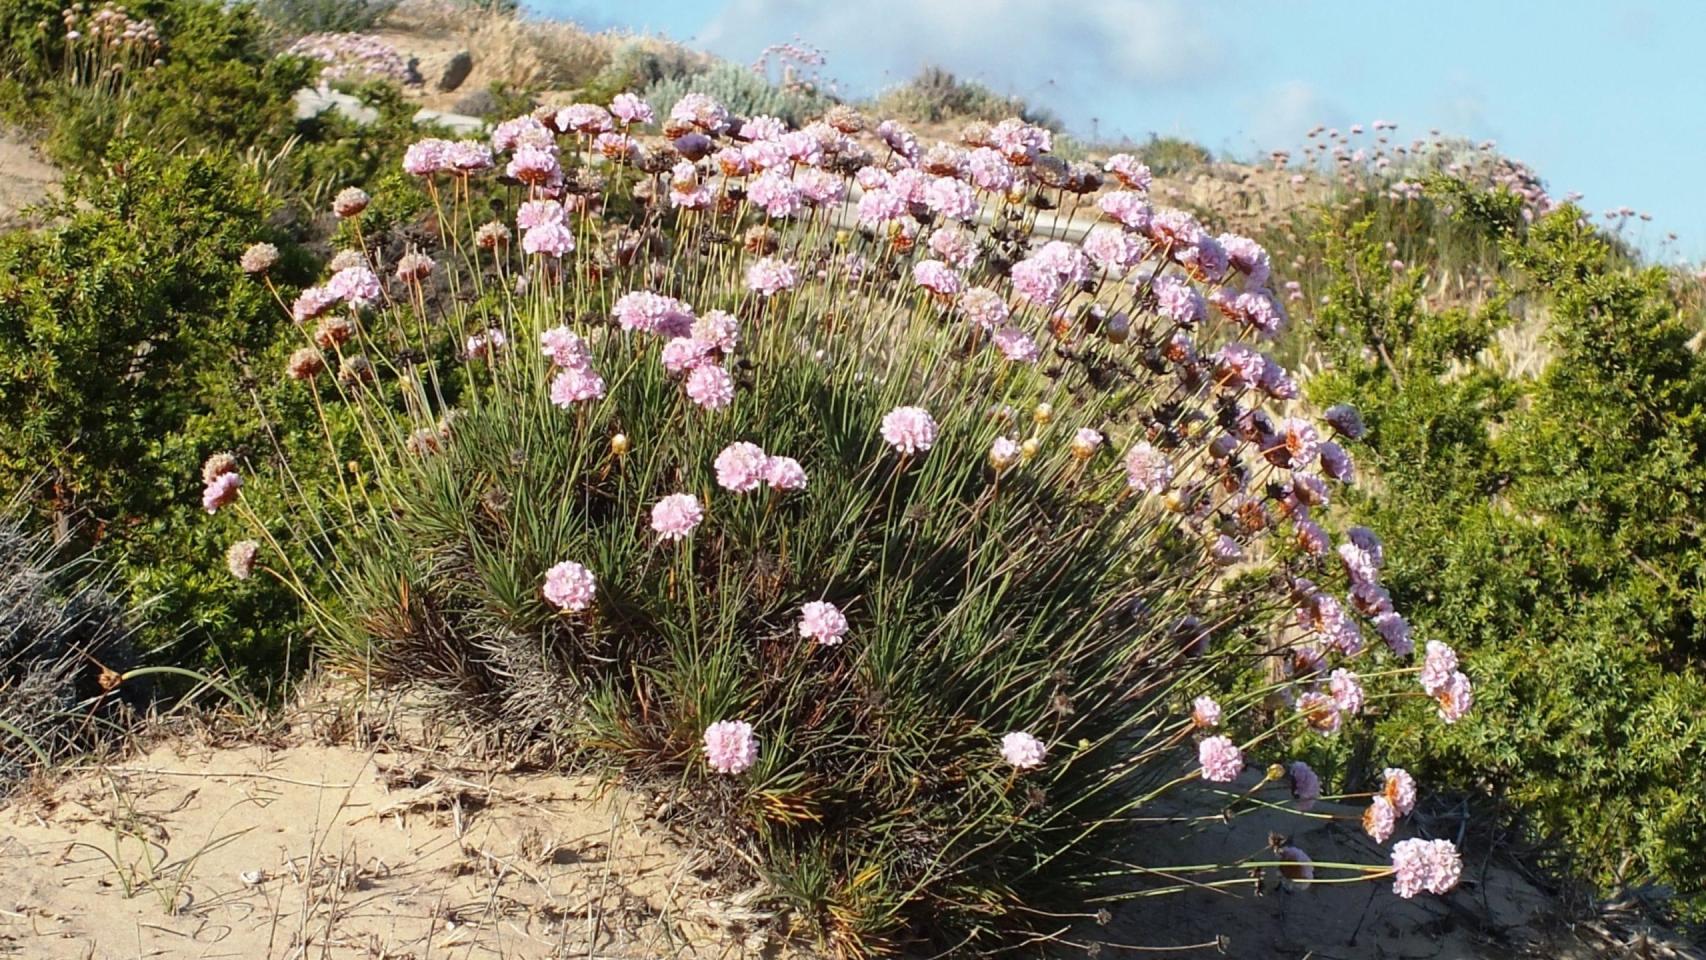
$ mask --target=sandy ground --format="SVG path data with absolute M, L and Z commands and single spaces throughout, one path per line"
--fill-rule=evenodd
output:
M 655 802 L 574 775 L 509 773 L 392 735 L 373 747 L 334 743 L 300 728 L 259 745 L 179 735 L 119 761 L 75 767 L 33 784 L 0 807 L 0 958 L 64 960 L 356 960 L 771 957 L 796 954 L 767 932 L 754 890 L 732 896 L 695 870 L 697 859 L 648 814 Z M 1115 907 L 1105 923 L 1064 934 L 1058 956 L 1085 956 L 1085 946 L 1101 944 L 1100 955 L 1366 960 L 1636 957 L 1699 957 L 1678 945 L 1640 941 L 1642 927 L 1609 919 L 1569 925 L 1558 902 L 1513 864 L 1470 850 L 1462 887 L 1449 896 L 1400 901 L 1383 882 L 1284 888 L 1270 876 L 1261 893 L 1194 891 Z M 1150 866 L 1264 858 L 1269 832 L 1282 831 L 1319 861 L 1379 862 L 1385 858 L 1358 830 L 1359 807 L 1322 804 L 1308 821 L 1262 809 L 1223 820 L 1221 797 L 1181 793 L 1140 845 Z M 1256 795 L 1279 803 L 1279 787 L 1267 786 Z
M 43 200 L 59 178 L 57 171 L 41 157 L 34 147 L 22 136 L 13 131 L 0 129 L 0 230 L 27 224 L 30 220 L 21 212 L 28 206 Z
M 708 925 L 705 914 L 718 906 L 691 871 L 692 860 L 631 809 L 633 798 L 584 778 L 549 775 L 515 776 L 448 762 L 432 753 L 318 745 L 212 747 L 175 739 L 121 763 L 74 772 L 49 789 L 33 791 L 0 810 L 0 957 L 135 960 L 142 958 L 232 958 L 236 960 L 379 958 L 735 957 L 752 954 L 738 929 Z

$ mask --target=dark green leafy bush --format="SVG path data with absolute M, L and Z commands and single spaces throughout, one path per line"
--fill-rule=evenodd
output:
M 1700 519 L 1706 500 L 1706 361 L 1689 344 L 1700 318 L 1682 313 L 1666 272 L 1638 267 L 1566 209 L 1526 228 L 1515 196 L 1440 180 L 1431 192 L 1456 213 L 1457 224 L 1497 243 L 1512 274 L 1502 293 L 1478 310 L 1431 310 L 1424 304 L 1422 271 L 1394 272 L 1374 217 L 1323 231 L 1333 281 L 1316 326 L 1332 357 L 1332 371 L 1311 383 L 1310 394 L 1322 402 L 1355 401 L 1368 419 L 1378 492 L 1355 503 L 1355 513 L 1392 535 L 1389 587 L 1402 608 L 1413 612 L 1419 639 L 1441 639 L 1459 647 L 1478 682 L 1476 713 L 1448 731 L 1423 721 L 1426 710 L 1400 710 L 1381 725 L 1395 760 L 1417 767 L 1438 782 L 1491 789 L 1544 835 L 1565 837 L 1582 864 L 1602 883 L 1668 884 L 1698 905 L 1706 891 L 1706 820 L 1697 793 L 1706 776 L 1706 625 L 1706 552 Z M 1533 379 L 1508 373 L 1490 347 L 1511 319 L 1511 304 L 1546 311 L 1545 360 Z
M 181 660 L 272 669 L 297 625 L 280 589 L 260 580 L 237 586 L 223 570 L 224 533 L 201 519 L 194 477 L 213 443 L 244 445 L 263 457 L 284 441 L 253 413 L 256 396 L 270 389 L 290 340 L 278 340 L 278 310 L 263 288 L 242 278 L 236 260 L 261 229 L 270 208 L 255 179 L 208 155 L 171 155 L 124 143 L 113 148 L 107 173 L 71 180 L 53 226 L 0 238 L 0 474 L 15 487 L 45 473 L 45 487 L 35 509 L 81 530 L 84 541 L 102 543 L 135 600 L 160 596 L 145 638 L 150 646 L 182 643 Z

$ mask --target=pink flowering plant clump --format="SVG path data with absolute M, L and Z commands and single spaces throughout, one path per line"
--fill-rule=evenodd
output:
M 1314 862 L 1299 848 L 1216 867 L 1145 864 L 1135 831 L 1167 790 L 1197 788 L 1237 805 L 1258 789 L 1314 803 L 1322 785 L 1289 750 L 1298 737 L 1324 737 L 1373 704 L 1413 698 L 1453 720 L 1472 702 L 1470 680 L 1441 654 L 1422 654 L 1379 583 L 1384 551 L 1368 530 L 1335 540 L 1320 521 L 1349 471 L 1323 472 L 1327 444 L 1352 457 L 1353 433 L 1295 407 L 1296 382 L 1267 347 L 1286 317 L 1260 246 L 1149 203 L 1142 164 L 1070 165 L 1053 158 L 1050 132 L 1017 119 L 972 126 L 959 144 L 921 145 L 907 129 L 839 106 L 798 128 L 771 117 L 735 117 L 709 96 L 693 93 L 647 117 L 631 99 L 546 110 L 499 124 L 489 141 L 420 141 L 402 160 L 425 211 L 400 245 L 352 238 L 316 285 L 292 291 L 259 274 L 303 342 L 285 370 L 317 411 L 343 410 L 361 426 L 327 452 L 335 464 L 288 514 L 262 524 L 246 504 L 252 489 L 292 489 L 290 463 L 235 463 L 207 489 L 207 507 L 257 521 L 263 568 L 298 585 L 334 666 L 371 684 L 416 689 L 514 746 L 532 745 L 678 793 L 672 816 L 708 837 L 705 853 L 734 877 L 762 876 L 772 900 L 845 956 L 916 942 L 985 943 L 1091 898 L 1164 893 L 1185 873 L 1230 887 L 1264 864 L 1296 881 L 1392 876 L 1399 865 Z M 320 589 L 270 557 L 288 543 L 325 544 L 327 533 Z M 1403 860 L 1403 890 L 1444 887 L 1443 854 Z M 1102 219 L 1096 254 L 1073 241 L 1067 209 Z M 1215 678 L 1269 664 L 1260 689 L 1228 689 Z M 319 432 L 312 417 L 281 428 Z

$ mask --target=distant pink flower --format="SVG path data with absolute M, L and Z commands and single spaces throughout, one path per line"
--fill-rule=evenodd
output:
M 613 98 L 609 108 L 611 113 L 624 124 L 645 124 L 653 122 L 654 118 L 652 109 L 648 103 L 633 93 L 624 92 L 618 94 Z
M 445 159 L 450 169 L 462 173 L 471 173 L 491 169 L 494 165 L 491 149 L 487 144 L 470 140 L 461 140 L 450 144 L 445 153 Z
M 550 358 L 555 366 L 567 368 L 584 368 L 590 364 L 590 354 L 585 340 L 566 326 L 558 326 L 540 333 L 541 354 Z
M 1034 259 L 1028 259 L 1015 264 L 1010 273 L 1014 291 L 1027 300 L 1038 305 L 1049 306 L 1058 298 L 1064 286 L 1062 278 L 1045 264 Z
M 1319 452 L 1319 436 L 1313 425 L 1303 418 L 1290 417 L 1281 421 L 1278 427 L 1282 441 L 1290 457 L 1290 465 L 1294 470 L 1306 467 L 1313 463 Z
M 574 233 L 562 222 L 544 224 L 524 231 L 522 238 L 522 250 L 531 255 L 542 255 L 554 258 L 560 258 L 575 249 Z
M 695 337 L 674 337 L 665 346 L 661 352 L 661 361 L 666 370 L 673 374 L 684 374 L 706 363 L 713 361 L 713 350 L 711 345 Z
M 929 183 L 925 190 L 924 203 L 929 209 L 947 219 L 958 221 L 969 221 L 977 215 L 978 205 L 974 189 L 968 184 L 950 177 L 937 177 Z
M 314 286 L 303 289 L 293 303 L 291 309 L 292 317 L 298 324 L 317 318 L 339 301 L 339 297 L 323 287 Z
M 1466 715 L 1473 705 L 1473 690 L 1471 681 L 1463 671 L 1454 671 L 1442 687 L 1433 692 L 1433 697 L 1438 703 L 1438 715 L 1448 724 L 1454 723 Z
M 1126 229 L 1142 233 L 1148 231 L 1152 222 L 1153 210 L 1143 195 L 1135 192 L 1123 191 L 1115 191 L 1103 195 L 1097 201 L 1098 209 L 1110 219 L 1121 224 Z
M 808 482 L 808 476 L 799 462 L 792 457 L 774 456 L 769 458 L 765 480 L 774 490 L 785 491 L 795 491 L 804 489 Z
M 1266 362 L 1259 352 L 1241 343 L 1227 343 L 1213 357 L 1217 376 L 1224 385 L 1234 389 L 1261 383 Z
M 933 446 L 937 437 L 937 424 L 925 409 L 914 406 L 900 406 L 886 414 L 881 425 L 881 435 L 896 451 L 908 456 L 927 451 Z
M 758 742 L 750 724 L 746 722 L 725 720 L 711 724 L 704 733 L 704 746 L 709 766 L 716 772 L 726 774 L 739 774 L 749 769 L 756 761 L 758 753 Z
M 1036 363 L 1040 358 L 1040 350 L 1034 339 L 1015 326 L 1005 325 L 995 330 L 992 338 L 994 344 L 1006 359 L 1018 363 Z
M 1422 687 L 1429 695 L 1435 695 L 1449 683 L 1454 672 L 1458 670 L 1459 662 L 1456 653 L 1449 645 L 1439 641 L 1430 641 L 1425 646 L 1425 656 L 1419 679 Z
M 1329 695 L 1315 691 L 1308 691 L 1299 696 L 1297 703 L 1297 710 L 1310 728 L 1324 735 L 1336 734 L 1342 726 L 1343 714 L 1337 701 Z
M 1364 705 L 1365 695 L 1359 677 L 1353 672 L 1343 668 L 1333 670 L 1329 677 L 1328 684 L 1329 692 L 1336 705 L 1344 714 L 1355 715 L 1361 713 Z
M 764 210 L 767 216 L 778 219 L 789 218 L 802 208 L 802 196 L 800 190 L 788 175 L 780 169 L 771 169 L 756 178 L 747 186 L 747 197 L 755 205 Z
M 677 493 L 665 496 L 654 505 L 651 514 L 652 529 L 664 540 L 678 541 L 690 535 L 703 519 L 704 513 L 697 498 L 693 494 Z
M 1317 524 L 1307 519 L 1298 521 L 1295 525 L 1294 536 L 1298 547 L 1310 556 L 1317 557 L 1324 555 L 1329 547 L 1329 539 L 1327 533 Z
M 977 324 L 986 329 L 992 330 L 1004 325 L 1010 316 L 1010 310 L 1005 300 L 996 292 L 984 287 L 972 287 L 960 294 L 956 304 L 956 309 L 962 317 Z
M 582 565 L 572 561 L 564 561 L 553 566 L 546 573 L 543 589 L 544 598 L 562 611 L 581 611 L 591 603 L 596 591 L 596 579 L 592 572 Z
M 1395 844 L 1392 851 L 1392 861 L 1394 869 L 1394 893 L 1408 900 L 1424 889 L 1437 895 L 1442 895 L 1455 888 L 1460 879 L 1462 866 L 1461 857 L 1454 843 L 1444 839 L 1427 840 L 1412 838 Z
M 1120 153 L 1110 156 L 1104 165 L 1104 170 L 1110 173 L 1124 186 L 1132 190 L 1147 193 L 1151 187 L 1152 175 L 1149 167 L 1130 154 Z
M 624 330 L 649 332 L 671 337 L 689 335 L 694 316 L 692 308 L 678 299 L 646 291 L 631 291 L 618 298 L 612 308 L 613 315 Z
M 811 639 L 824 646 L 835 646 L 841 644 L 848 630 L 848 623 L 845 617 L 834 604 L 824 601 L 811 601 L 802 606 L 798 629 L 802 637 Z
M 505 152 L 514 150 L 523 145 L 527 145 L 550 148 L 554 147 L 554 135 L 540 120 L 530 115 L 525 115 L 498 123 L 494 128 L 490 138 L 492 149 L 497 152 Z
M 1384 843 L 1393 833 L 1398 817 L 1395 808 L 1385 796 L 1376 796 L 1362 816 L 1363 830 L 1377 843 Z
M 1417 797 L 1417 791 L 1415 781 L 1409 773 L 1401 768 L 1384 768 L 1383 773 L 1383 784 L 1380 792 L 1392 805 L 1398 816 L 1406 816 L 1413 810 Z
M 1152 494 L 1160 494 L 1170 485 L 1174 476 L 1174 468 L 1162 452 L 1156 449 L 1146 441 L 1140 441 L 1129 450 L 1125 459 L 1128 484 L 1132 490 Z
M 1394 612 L 1378 614 L 1374 619 L 1376 629 L 1391 650 L 1399 656 L 1406 656 L 1412 653 L 1414 648 L 1410 627 L 1405 618 Z
M 1234 781 L 1242 771 L 1244 762 L 1241 750 L 1226 736 L 1215 736 L 1204 739 L 1199 745 L 1199 760 L 1203 779 L 1212 782 L 1226 783 Z
M 715 459 L 714 465 L 718 484 L 725 489 L 737 493 L 749 492 L 764 483 L 769 465 L 769 458 L 761 448 L 755 444 L 743 441 L 730 444 L 721 451 Z
M 1222 716 L 1222 708 L 1211 696 L 1203 695 L 1196 698 L 1193 702 L 1192 718 L 1195 725 L 1201 727 L 1214 727 L 1220 724 Z
M 773 257 L 765 257 L 751 264 L 746 273 L 746 285 L 761 296 L 769 297 L 794 287 L 798 281 L 798 275 L 794 266 L 783 260 Z
M 1088 427 L 1077 429 L 1071 442 L 1071 449 L 1073 456 L 1080 460 L 1089 460 L 1099 451 L 1106 438 L 1098 431 Z
M 959 274 L 940 260 L 928 259 L 916 262 L 913 267 L 913 277 L 916 284 L 936 294 L 947 297 L 952 297 L 960 292 L 963 282 Z
M 326 291 L 351 306 L 359 308 L 371 305 L 381 299 L 383 291 L 379 281 L 371 269 L 365 266 L 351 266 L 338 271 L 326 284 Z
M 877 135 L 896 153 L 909 160 L 915 160 L 919 154 L 916 137 L 903 126 L 891 119 L 880 122 L 876 130 Z
M 603 106 L 585 103 L 575 103 L 560 109 L 556 115 L 556 127 L 565 133 L 596 134 L 606 132 L 612 128 L 612 116 Z
M 1017 770 L 1032 769 L 1041 766 L 1046 757 L 1046 744 L 1028 732 L 1014 731 L 1004 735 L 1001 745 L 1001 753 L 1004 760 Z
M 1290 782 L 1292 795 L 1299 811 L 1309 811 L 1321 796 L 1321 784 L 1318 776 L 1308 764 L 1302 761 L 1294 761 L 1286 767 Z
M 428 176 L 447 168 L 446 154 L 450 145 L 447 141 L 436 138 L 427 138 L 412 144 L 406 149 L 402 165 L 406 173 L 417 176 Z
M 688 396 L 702 408 L 713 411 L 724 409 L 732 403 L 735 391 L 734 380 L 722 366 L 714 364 L 701 364 L 693 369 L 688 375 L 685 387 Z
M 605 393 L 605 384 L 601 376 L 586 365 L 562 368 L 550 384 L 550 399 L 554 405 L 564 408 L 570 407 L 576 403 L 601 399 Z
M 220 509 L 236 501 L 243 481 L 240 475 L 233 470 L 219 475 L 206 484 L 202 497 L 202 504 L 205 511 L 210 514 L 214 514 Z

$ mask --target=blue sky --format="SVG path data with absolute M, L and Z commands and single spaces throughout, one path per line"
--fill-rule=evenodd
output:
M 1423 3 L 1388 0 L 711 0 L 529 0 L 536 14 L 660 34 L 747 63 L 767 45 L 797 37 L 826 52 L 825 74 L 846 94 L 863 95 L 904 80 L 928 62 L 1053 109 L 1076 133 L 1142 137 L 1151 132 L 1189 137 L 1219 152 L 1247 157 L 1301 144 L 1309 126 L 1392 120 L 1402 141 L 1436 128 L 1476 140 L 1495 139 L 1501 151 L 1536 168 L 1556 197 L 1579 190 L 1590 213 L 1626 205 L 1653 215 L 1652 223 L 1631 222 L 1630 235 L 1660 260 L 1706 260 L 1706 49 L 1706 0 L 1433 0 Z

